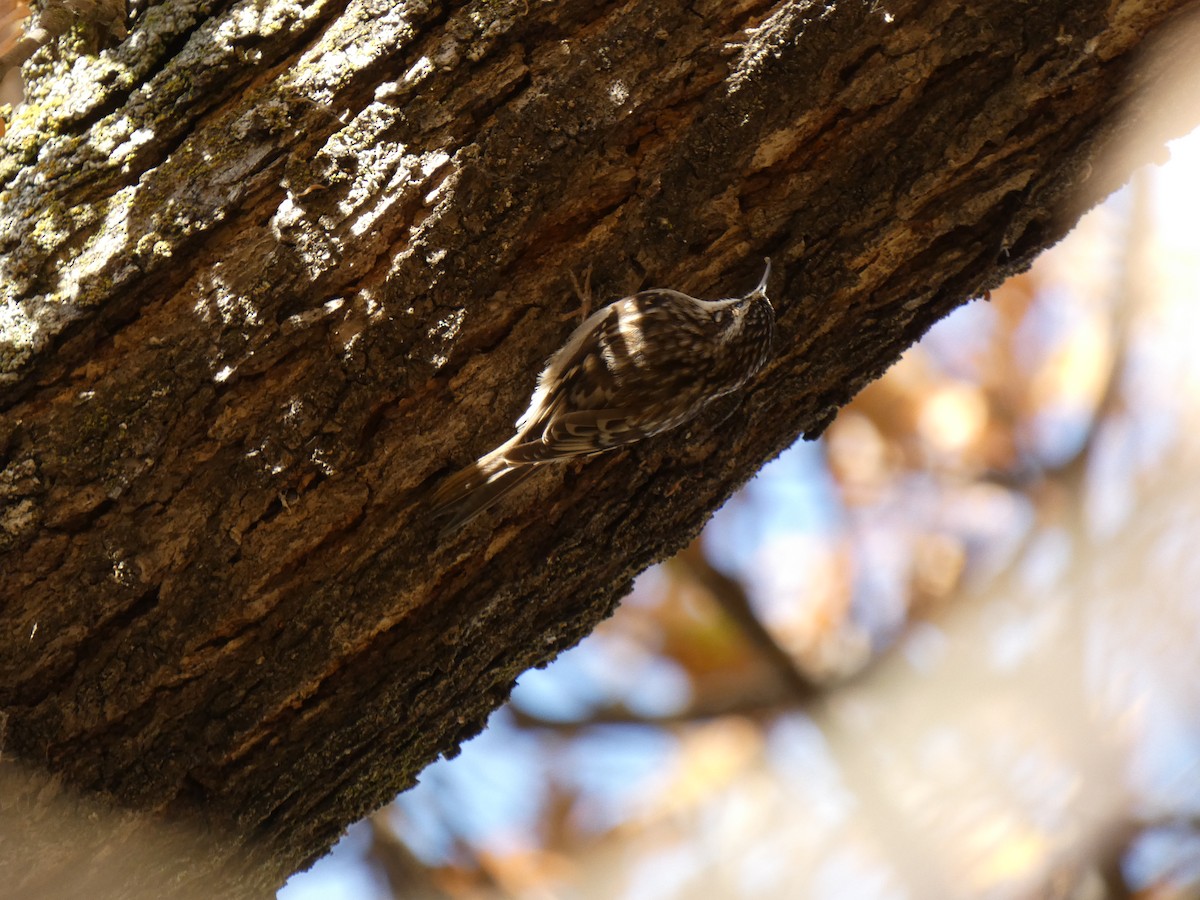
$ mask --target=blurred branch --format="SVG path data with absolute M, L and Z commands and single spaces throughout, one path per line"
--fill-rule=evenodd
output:
M 1139 818 L 1121 823 L 1108 841 L 1104 852 L 1097 856 L 1098 874 L 1104 885 L 1104 900 L 1128 900 L 1140 896 L 1159 896 L 1154 889 L 1145 885 L 1135 891 L 1127 879 L 1122 865 L 1132 846 L 1144 832 L 1157 828 L 1186 827 L 1200 833 L 1200 817 L 1181 817 L 1168 815 L 1154 818 Z M 1165 893 L 1166 897 L 1185 895 Z
M 745 717 L 763 717 L 794 708 L 798 704 L 793 693 L 776 682 L 762 685 L 759 691 L 742 693 L 736 696 L 716 698 L 707 697 L 677 712 L 660 715 L 648 715 L 636 712 L 621 704 L 599 707 L 585 718 L 566 720 L 550 719 L 524 711 L 510 704 L 509 709 L 517 726 L 528 728 L 543 728 L 570 733 L 594 726 L 613 725 L 639 725 L 659 727 L 670 727 L 733 715 Z
M 1132 900 L 1135 895 L 1131 889 L 1125 877 L 1122 866 L 1123 859 L 1128 848 L 1128 844 L 1119 847 L 1115 847 L 1099 861 L 1098 875 L 1102 882 L 1105 900 Z M 1130 841 L 1137 836 L 1131 834 Z
M 750 642 L 761 653 L 795 703 L 808 702 L 821 695 L 824 689 L 806 676 L 797 666 L 788 651 L 778 644 L 770 632 L 755 613 L 744 589 L 739 582 L 716 569 L 707 558 L 699 541 L 694 541 L 672 560 L 688 578 L 708 591 L 722 609 L 739 628 Z
M 368 852 L 370 861 L 381 870 L 388 884 L 392 896 L 398 899 L 444 900 L 450 897 L 434 883 L 427 868 L 412 852 L 396 833 L 388 819 L 387 810 L 375 813 L 367 819 L 371 832 L 371 844 Z

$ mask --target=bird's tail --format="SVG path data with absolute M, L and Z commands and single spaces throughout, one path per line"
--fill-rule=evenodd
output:
M 501 446 L 443 481 L 430 498 L 434 517 L 445 519 L 441 531 L 443 535 L 455 531 L 492 506 L 526 479 L 537 466 L 530 464 L 512 464 L 505 457 Z

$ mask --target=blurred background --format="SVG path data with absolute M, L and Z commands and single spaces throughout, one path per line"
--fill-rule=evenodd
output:
M 283 888 L 282 900 L 789 898 L 823 900 L 1200 899 L 1200 215 L 1200 135 L 1172 143 L 1170 164 L 1141 172 L 1028 272 L 943 321 L 841 414 L 819 442 L 797 444 L 721 509 L 693 547 L 643 575 L 611 621 L 548 668 L 523 675 L 510 703 L 458 757 L 429 767 L 418 786 L 351 830 L 333 853 Z M 0 0 L 0 102 L 19 102 L 19 24 L 29 12 L 24 0 Z
M 1028 272 L 944 320 L 841 413 L 819 442 L 796 444 L 720 510 L 692 547 L 642 576 L 613 619 L 549 667 L 523 676 L 508 706 L 453 760 L 439 762 L 391 806 L 351 829 L 332 855 L 287 883 L 283 900 L 357 898 L 915 898 L 1200 898 L 1200 214 L 1200 135 L 1172 143 L 1170 164 L 1141 172 Z

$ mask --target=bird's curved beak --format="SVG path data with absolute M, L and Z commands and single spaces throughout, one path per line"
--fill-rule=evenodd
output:
M 771 272 L 771 260 L 765 257 L 765 270 L 758 284 L 748 297 L 760 296 L 769 301 L 766 291 L 767 285 Z

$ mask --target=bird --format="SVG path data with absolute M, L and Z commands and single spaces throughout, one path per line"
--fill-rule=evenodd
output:
M 513 436 L 439 484 L 432 496 L 433 518 L 445 520 L 442 535 L 455 532 L 501 499 L 542 466 L 603 453 L 676 428 L 695 418 L 712 402 L 743 387 L 769 361 L 774 341 L 775 312 L 766 292 L 772 264 L 768 258 L 759 284 L 745 297 L 705 301 L 671 289 L 650 289 L 616 300 L 588 316 L 548 360 Z

